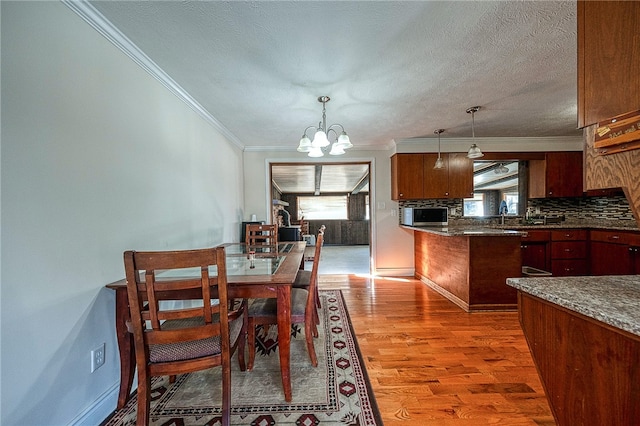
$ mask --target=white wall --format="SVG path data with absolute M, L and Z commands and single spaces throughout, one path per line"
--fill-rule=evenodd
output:
M 119 373 L 114 323 L 114 293 L 103 286 L 124 277 L 122 254 L 125 249 L 173 249 L 212 245 L 238 239 L 238 226 L 243 214 L 242 153 L 207 122 L 63 4 L 58 2 L 1 2 L 2 79 L 1 216 L 1 424 L 6 425 L 33 425 L 96 424 L 114 409 Z M 106 342 L 106 365 L 90 374 L 90 350 Z

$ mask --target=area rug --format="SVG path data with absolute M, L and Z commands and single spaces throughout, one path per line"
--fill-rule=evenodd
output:
M 277 334 L 274 328 L 259 331 L 254 369 L 243 372 L 239 370 L 236 357 L 233 358 L 231 424 L 264 426 L 279 425 L 300 425 L 304 426 L 321 425 L 382 425 L 380 417 L 341 292 L 337 290 L 320 291 L 322 307 L 320 315 L 319 337 L 314 340 L 318 361 L 318 367 L 311 366 L 303 334 L 297 326 L 292 329 L 291 352 L 292 402 L 287 403 L 284 399 L 280 375 L 277 344 Z M 220 425 L 220 368 L 179 376 L 172 385 L 166 377 L 154 378 L 151 408 L 151 425 Z M 108 426 L 134 425 L 136 418 L 136 399 L 134 395 L 127 405 L 104 424 Z

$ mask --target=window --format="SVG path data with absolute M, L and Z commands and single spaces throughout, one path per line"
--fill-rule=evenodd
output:
M 298 219 L 299 221 L 303 216 L 305 220 L 344 220 L 348 219 L 348 199 L 346 195 L 340 195 L 336 196 L 302 196 L 298 197 Z
M 465 198 L 463 204 L 463 216 L 484 216 L 484 194 L 480 193 L 474 193 L 474 198 Z

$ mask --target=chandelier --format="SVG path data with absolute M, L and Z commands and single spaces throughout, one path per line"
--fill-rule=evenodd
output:
M 472 144 L 467 154 L 467 157 L 472 159 L 477 158 L 483 157 L 484 155 L 480 149 L 475 142 L 474 119 L 474 113 L 480 109 L 480 106 L 475 106 L 467 109 L 466 112 L 471 114 L 472 120 Z
M 326 122 L 326 103 L 330 101 L 330 96 L 320 96 L 317 100 L 323 105 L 322 110 L 322 120 L 317 126 L 309 126 L 304 131 L 297 150 L 299 152 L 307 152 L 309 157 L 322 157 L 331 144 L 330 155 L 341 155 L 345 154 L 345 150 L 353 146 L 344 128 L 341 124 L 333 124 L 327 127 Z M 310 129 L 314 129 L 315 133 L 312 141 L 306 134 Z M 330 134 L 334 139 L 333 144 L 329 140 Z M 340 133 L 335 129 L 337 126 L 341 129 Z

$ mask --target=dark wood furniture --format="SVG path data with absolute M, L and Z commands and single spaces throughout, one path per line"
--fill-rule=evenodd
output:
M 520 322 L 556 422 L 560 426 L 588 425 L 609 426 L 635 425 L 640 424 L 640 405 L 637 400 L 640 389 L 640 370 L 637 365 L 640 354 L 640 337 L 567 308 L 518 290 L 518 306 Z
M 637 71 L 640 60 L 640 44 L 638 40 L 638 28 L 640 28 L 640 1 L 585 1 L 581 0 L 577 2 L 578 58 L 578 127 L 582 128 L 613 117 L 639 109 L 640 103 L 640 75 Z
M 570 151 L 566 152 L 551 152 L 545 153 L 545 160 L 529 160 L 529 179 L 528 198 L 534 198 L 578 197 L 583 195 L 583 164 L 582 151 Z
M 549 230 L 529 230 L 526 235 L 521 236 L 522 266 L 528 266 L 545 271 L 551 271 L 551 251 L 549 247 L 549 243 L 551 238 Z
M 305 338 L 308 352 L 312 366 L 317 367 L 318 363 L 313 341 L 314 337 L 318 337 L 316 304 L 317 290 L 317 276 L 323 239 L 323 235 L 319 233 L 317 237 L 313 266 L 310 274 L 305 274 L 300 270 L 291 294 L 291 324 L 304 324 Z M 253 301 L 249 309 L 248 320 L 248 328 L 249 354 L 248 369 L 252 371 L 255 358 L 255 343 L 256 325 L 266 326 L 278 323 L 277 312 L 277 305 L 275 299 L 259 299 Z
M 247 257 L 246 244 L 224 244 L 227 254 L 228 298 L 242 299 L 257 298 L 277 298 L 278 313 L 279 357 L 285 400 L 291 402 L 290 340 L 291 316 L 291 288 L 296 278 L 298 271 L 303 265 L 305 242 L 280 243 L 275 253 L 256 253 L 256 266 L 251 268 L 250 261 Z M 132 334 L 128 331 L 127 323 L 130 319 L 126 281 L 124 279 L 107 285 L 106 287 L 115 291 L 115 321 L 121 370 L 120 387 L 117 408 L 123 408 L 129 398 L 135 370 L 135 353 Z
M 516 236 L 486 235 L 470 235 L 448 236 L 415 230 L 414 234 L 415 254 L 415 274 L 417 278 L 426 279 L 425 283 L 468 312 L 474 311 L 516 308 L 516 290 L 506 285 L 507 277 L 521 277 L 521 256 L 520 239 Z
M 590 259 L 591 275 L 629 275 L 640 274 L 640 232 L 622 231 L 590 230 Z
M 583 229 L 565 229 L 561 230 L 551 230 L 551 271 L 554 276 L 578 276 L 587 275 L 589 271 L 587 260 L 588 248 L 587 235 L 587 231 Z
M 609 155 L 600 155 L 595 145 L 597 123 L 624 114 L 637 110 L 640 106 L 640 73 L 636 72 L 640 58 L 640 42 L 638 42 L 638 29 L 640 25 L 640 1 L 577 1 L 578 81 L 578 127 L 585 128 L 585 186 L 587 190 L 622 188 L 630 205 L 637 223 L 640 223 L 640 150 L 636 149 Z
M 447 153 L 441 154 L 444 164 L 444 168 L 435 170 L 433 167 L 437 158 L 437 154 L 425 153 L 402 153 L 391 156 L 391 199 L 396 200 L 429 199 L 466 198 L 473 196 L 473 160 L 467 158 L 465 153 Z
M 230 425 L 231 389 L 231 357 L 237 349 L 240 369 L 245 370 L 244 356 L 247 319 L 247 304 L 245 299 L 234 307 L 229 306 L 227 291 L 226 257 L 224 247 L 194 250 L 142 252 L 125 251 L 124 259 L 130 315 L 129 323 L 134 344 L 138 382 L 137 425 L 148 425 L 151 396 L 151 377 L 156 376 L 172 376 L 217 367 L 222 367 L 222 425 Z M 167 273 L 185 268 L 197 268 L 198 276 L 167 281 L 158 279 L 158 272 Z M 168 309 L 162 307 L 161 300 L 173 300 L 180 301 L 193 299 L 192 292 L 203 305 Z M 209 276 L 209 271 L 214 266 L 217 270 L 214 278 Z M 220 303 L 212 304 L 213 299 L 218 299 Z

